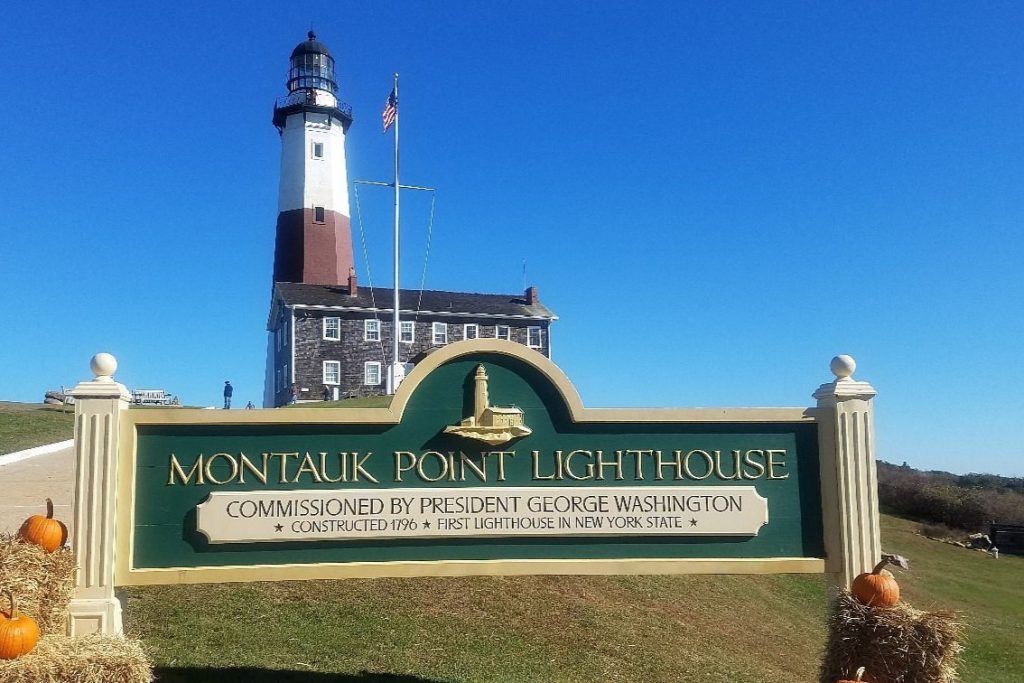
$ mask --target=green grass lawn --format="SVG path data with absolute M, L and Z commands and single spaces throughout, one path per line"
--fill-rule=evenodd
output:
M 358 681 L 424 682 L 431 681 L 715 681 L 734 683 L 814 681 L 825 637 L 825 588 L 821 576 L 739 576 L 611 577 L 432 578 L 294 582 L 134 588 L 127 590 L 126 626 L 130 635 L 142 638 L 166 681 Z M 912 571 L 899 575 L 905 598 L 919 608 L 961 610 L 969 624 L 963 681 L 1024 681 L 1024 558 L 988 556 L 915 536 L 916 523 L 887 516 L 883 518 L 884 548 L 911 558 Z
M 0 401 L 0 455 L 42 445 L 66 440 L 73 437 L 74 425 L 74 406 L 67 407 Z M 374 396 L 337 401 L 300 404 L 291 407 L 356 408 L 385 407 L 389 405 L 391 396 Z M 156 406 L 138 407 L 132 409 L 141 409 L 152 408 Z
M 74 425 L 73 407 L 68 407 L 65 413 L 61 406 L 7 402 L 0 401 L 0 455 L 18 451 L 36 446 L 67 440 L 73 437 Z
M 288 408 L 369 408 L 385 407 L 389 406 L 392 396 L 373 396 L 352 398 L 335 401 L 321 401 L 291 404 Z

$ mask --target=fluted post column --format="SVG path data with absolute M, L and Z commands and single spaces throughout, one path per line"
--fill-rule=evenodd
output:
M 831 369 L 836 379 L 819 387 L 814 393 L 818 408 L 825 409 L 826 414 L 821 423 L 820 442 L 823 503 L 823 518 L 826 540 L 826 570 L 833 588 L 848 588 L 855 576 L 871 570 L 881 556 L 873 411 L 872 400 L 877 391 L 868 383 L 852 379 L 857 365 L 851 356 L 841 355 L 831 359 Z
M 122 629 L 121 605 L 114 592 L 115 502 L 120 413 L 129 406 L 130 396 L 126 388 L 112 379 L 118 363 L 109 353 L 99 353 L 92 358 L 91 366 L 95 379 L 78 384 L 69 394 L 75 398 L 75 482 L 73 503 L 74 525 L 72 546 L 78 563 L 74 595 L 70 605 L 69 635 L 76 636 L 92 633 L 120 633 Z

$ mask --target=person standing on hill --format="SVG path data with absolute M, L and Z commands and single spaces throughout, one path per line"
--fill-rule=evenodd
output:
M 229 409 L 231 406 L 231 400 L 233 393 L 233 388 L 230 381 L 225 381 L 225 385 L 223 391 L 224 405 L 224 409 Z

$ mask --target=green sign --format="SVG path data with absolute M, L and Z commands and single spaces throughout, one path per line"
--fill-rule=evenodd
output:
M 390 409 L 290 409 L 267 411 L 132 410 L 127 421 L 135 447 L 122 466 L 121 537 L 131 538 L 119 571 L 119 583 L 243 580 L 286 577 L 483 573 L 568 573 L 654 571 L 710 571 L 724 563 L 738 571 L 822 571 L 824 551 L 817 423 L 810 411 L 780 409 L 700 411 L 586 410 L 561 372 L 539 354 L 506 342 L 484 351 L 478 342 L 467 353 L 451 347 L 427 359 L 407 378 Z M 240 567 L 250 568 L 242 580 L 230 573 Z

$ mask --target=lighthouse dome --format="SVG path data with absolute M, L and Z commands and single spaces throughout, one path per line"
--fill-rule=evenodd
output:
M 291 94 L 299 90 L 317 89 L 337 95 L 338 88 L 335 76 L 335 62 L 328 49 L 323 43 L 318 41 L 314 32 L 310 30 L 307 40 L 298 44 L 293 51 L 290 58 L 290 66 L 287 87 Z
M 326 45 L 316 39 L 316 33 L 311 30 L 308 33 L 308 40 L 299 43 L 292 52 L 291 57 L 294 58 L 299 55 L 316 53 L 331 56 L 330 52 Z

